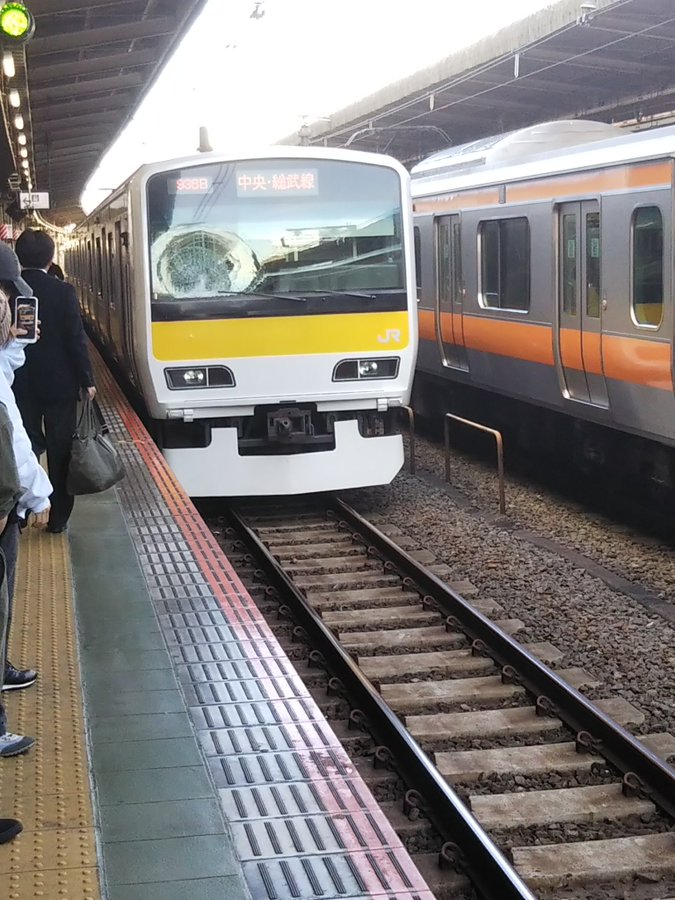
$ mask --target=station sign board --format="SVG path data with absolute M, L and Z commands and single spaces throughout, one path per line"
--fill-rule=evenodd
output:
M 21 191 L 19 196 L 20 202 L 20 208 L 24 210 L 39 209 L 49 209 L 50 205 L 49 192 L 25 192 Z

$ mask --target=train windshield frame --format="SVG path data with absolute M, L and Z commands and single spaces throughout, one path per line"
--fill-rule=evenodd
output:
M 402 182 L 396 170 L 387 166 L 353 161 L 309 158 L 263 159 L 203 163 L 154 174 L 148 180 L 146 190 L 152 320 L 156 321 L 329 314 L 352 312 L 398 311 L 407 309 L 406 254 L 404 250 Z

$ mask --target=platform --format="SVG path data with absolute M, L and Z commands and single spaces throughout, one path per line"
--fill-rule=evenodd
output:
M 11 729 L 38 737 L 37 750 L 0 763 L 1 814 L 21 817 L 26 830 L 17 840 L 0 848 L 0 896 L 20 900 L 42 897 L 82 900 L 200 900 L 381 897 L 393 900 L 433 900 L 432 895 L 219 547 L 99 359 L 96 370 L 104 411 L 125 460 L 127 478 L 111 491 L 77 500 L 68 536 L 31 532 L 23 535 L 11 653 L 13 662 L 38 666 L 41 676 L 34 688 L 5 696 Z

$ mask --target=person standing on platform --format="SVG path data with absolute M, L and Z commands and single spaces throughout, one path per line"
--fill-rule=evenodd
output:
M 11 445 L 11 423 L 4 407 L 0 403 L 0 530 L 7 524 L 7 510 L 12 508 L 14 499 L 19 491 L 18 475 L 14 461 Z M 6 717 L 4 708 L 0 702 L 0 756 L 18 755 L 30 748 L 32 739 L 9 733 L 6 727 Z M 6 576 L 6 567 L 4 555 L 0 550 L 0 653 L 4 653 L 4 645 L 6 641 L 6 624 L 8 609 L 8 602 Z M 0 845 L 9 842 L 23 830 L 22 824 L 19 820 L 8 818 L 0 818 Z M 0 690 L 2 687 L 2 670 L 0 670 Z
M 26 347 L 26 363 L 16 374 L 14 385 L 15 396 L 35 453 L 39 457 L 46 449 L 49 474 L 54 490 L 51 499 L 51 510 L 47 531 L 57 533 L 65 531 L 75 500 L 66 490 L 66 485 L 72 438 L 76 428 L 77 404 L 80 392 L 85 391 L 92 400 L 96 392 L 78 300 L 73 286 L 47 274 L 54 257 L 55 244 L 47 232 L 27 229 L 19 237 L 16 243 L 16 253 L 22 266 L 22 276 L 32 289 L 39 302 L 40 341 Z
M 0 373 L 0 534 L 0 629 L 0 690 L 5 688 L 4 678 L 9 673 L 10 681 L 14 674 L 24 682 L 13 686 L 24 687 L 35 681 L 36 672 L 21 672 L 6 663 L 6 651 L 11 613 L 11 606 L 16 559 L 16 544 L 14 532 L 18 535 L 18 527 L 10 518 L 16 519 L 16 512 L 26 494 L 22 486 L 21 468 L 17 460 L 17 430 L 20 438 L 23 431 L 23 439 L 26 449 L 29 442 L 22 425 L 11 391 L 4 377 Z M 8 731 L 4 707 L 0 702 L 0 757 L 14 756 L 26 752 L 36 742 L 33 738 L 17 735 Z M 0 292 L 0 344 L 5 344 L 11 336 L 11 316 L 5 295 Z M 15 820 L 0 820 L 0 843 L 18 833 Z M 44 519 L 49 506 L 49 501 L 43 497 L 45 508 Z M 33 454 L 29 451 L 37 468 L 39 465 Z M 30 675 L 32 680 L 25 681 L 25 675 Z M 45 485 L 51 487 L 47 479 Z
M 11 248 L 0 241 L 0 402 L 7 412 L 12 424 L 12 447 L 22 492 L 4 527 L 0 532 L 0 548 L 4 554 L 7 568 L 7 586 L 9 605 L 7 636 L 8 642 L 13 608 L 14 586 L 19 548 L 19 527 L 30 514 L 34 513 L 33 524 L 39 527 L 46 526 L 49 517 L 50 499 L 53 489 L 46 472 L 40 465 L 33 451 L 11 388 L 15 370 L 24 364 L 24 345 L 16 339 L 19 334 L 12 326 L 8 298 L 31 294 L 30 286 L 21 279 L 19 260 Z M 4 668 L 3 691 L 27 688 L 37 680 L 37 673 L 31 669 L 20 669 L 9 663 L 4 652 L 0 657 L 0 663 Z

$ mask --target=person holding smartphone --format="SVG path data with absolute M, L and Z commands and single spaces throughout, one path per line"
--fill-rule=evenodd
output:
M 35 343 L 38 339 L 38 299 L 34 296 L 17 296 L 13 302 L 13 328 L 19 342 L 26 344 L 30 344 Z
M 13 388 L 25 425 L 37 457 L 46 450 L 49 474 L 54 488 L 47 531 L 56 533 L 65 531 L 75 500 L 67 491 L 66 484 L 73 434 L 76 427 L 77 404 L 81 391 L 93 399 L 96 392 L 79 303 L 73 286 L 49 275 L 48 270 L 53 261 L 55 249 L 54 240 L 44 231 L 26 229 L 16 241 L 16 252 L 22 267 L 21 276 L 30 286 L 39 303 L 40 340 L 33 344 L 27 344 L 25 349 L 26 363 L 16 374 Z
M 0 409 L 8 418 L 10 426 L 6 433 L 11 451 L 11 459 L 17 472 L 18 490 L 13 497 L 11 506 L 0 510 L 4 523 L 0 533 L 0 549 L 3 553 L 6 566 L 7 611 L 5 617 L 5 639 L 0 650 L 0 682 L 3 691 L 27 688 L 37 680 L 37 674 L 34 670 L 17 668 L 8 660 L 6 651 L 11 626 L 16 568 L 19 548 L 19 526 L 33 513 L 33 523 L 41 528 L 47 525 L 52 487 L 50 480 L 34 454 L 10 385 L 13 367 L 22 361 L 22 352 L 17 354 L 8 297 L 4 291 L 26 294 L 30 287 L 20 279 L 18 259 L 11 249 L 0 241 L 0 285 L 5 289 L 0 291 Z M 4 711 L 0 707 L 0 757 L 25 752 L 35 740 L 7 733 Z
M 33 452 L 31 442 L 25 428 L 11 387 L 15 371 L 23 365 L 25 360 L 23 334 L 18 334 L 12 323 L 12 313 L 8 299 L 32 295 L 32 288 L 20 277 L 20 263 L 12 248 L 0 240 L 0 401 L 6 408 L 12 424 L 12 445 L 21 487 L 23 492 L 0 534 L 0 547 L 5 555 L 7 566 L 7 584 L 9 601 L 8 636 L 10 629 L 13 605 L 14 585 L 19 548 L 19 528 L 33 514 L 33 525 L 45 527 L 49 517 L 50 503 L 49 498 L 53 490 L 50 480 Z M 24 669 L 14 666 L 4 655 L 4 691 L 27 688 L 37 680 L 37 673 L 31 668 Z
M 0 530 L 4 530 L 21 494 L 21 489 L 13 449 L 13 432 L 11 419 L 4 405 L 0 401 Z M 8 565 L 4 554 L 0 548 L 0 658 L 4 659 L 5 654 L 10 611 L 8 584 Z M 34 739 L 8 732 L 6 715 L 4 706 L 0 702 L 0 758 L 12 756 L 25 752 L 35 743 Z M 0 667 L 0 689 L 3 685 L 4 671 Z M 0 844 L 3 829 L 0 825 Z

